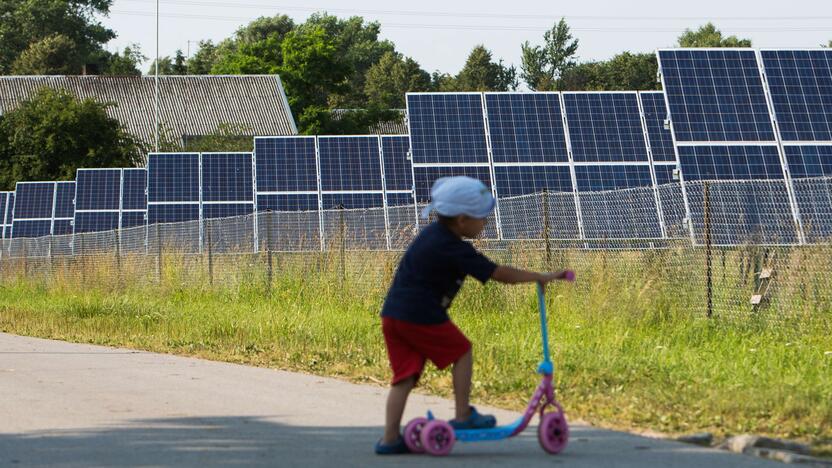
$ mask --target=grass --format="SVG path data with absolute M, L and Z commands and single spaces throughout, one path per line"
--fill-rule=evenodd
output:
M 751 252 L 734 250 L 714 256 L 714 319 L 705 319 L 702 252 L 681 249 L 660 251 L 555 251 L 553 262 L 576 266 L 580 281 L 575 285 L 554 285 L 547 296 L 558 394 L 570 417 L 613 428 L 659 431 L 672 434 L 708 430 L 720 436 L 748 432 L 810 441 L 819 454 L 831 454 L 832 428 L 832 321 L 828 251 L 775 251 L 778 279 L 765 307 L 754 312 L 746 305 L 754 286 Z M 91 258 L 58 265 L 4 264 L 6 278 L 0 291 L 0 330 L 17 334 L 126 347 L 335 376 L 358 382 L 385 384 L 390 376 L 377 315 L 395 266 L 395 256 L 383 253 L 347 253 L 343 274 L 337 255 L 275 255 L 272 285 L 265 284 L 264 259 L 251 256 L 215 256 L 212 282 L 206 277 L 205 258 L 166 255 L 160 284 L 155 284 L 155 265 L 143 257 L 123 258 L 118 269 L 110 258 Z M 517 410 L 523 408 L 537 381 L 534 371 L 541 355 L 536 296 L 532 286 L 480 285 L 469 279 L 453 305 L 451 315 L 476 345 L 473 396 L 477 401 Z M 450 374 L 429 367 L 422 381 L 422 391 L 447 396 L 451 394 Z M 541 268 L 540 252 L 518 250 L 499 253 L 501 261 Z

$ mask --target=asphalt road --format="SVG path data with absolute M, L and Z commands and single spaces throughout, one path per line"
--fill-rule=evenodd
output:
M 771 462 L 699 447 L 573 424 L 569 447 L 557 456 L 546 455 L 538 446 L 535 426 L 514 439 L 491 443 L 457 444 L 449 458 L 439 459 L 423 455 L 378 457 L 371 450 L 382 430 L 385 389 L 302 374 L 144 352 L 0 334 L 0 466 L 102 467 L 107 466 L 307 466 L 311 467 L 356 466 L 474 466 L 679 467 L 725 467 L 778 466 Z M 422 415 L 430 407 L 439 417 L 452 415 L 451 401 L 415 394 L 409 403 L 406 418 Z M 507 422 L 518 416 L 514 413 L 496 410 L 498 421 Z

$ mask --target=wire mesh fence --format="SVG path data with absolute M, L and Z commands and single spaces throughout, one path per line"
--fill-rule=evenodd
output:
M 779 195 L 777 181 L 687 182 L 685 195 L 680 185 L 662 186 L 657 194 L 652 188 L 579 194 L 565 193 L 541 193 L 499 200 L 500 227 L 475 243 L 497 261 L 534 269 L 575 268 L 581 276 L 577 291 L 585 296 L 587 311 L 599 305 L 591 303 L 598 297 L 617 297 L 623 307 L 632 306 L 684 310 L 695 316 L 758 317 L 773 320 L 829 318 L 832 313 L 832 201 L 829 178 L 797 181 L 795 190 L 806 221 L 807 243 L 799 245 L 788 201 Z M 417 232 L 417 210 L 412 205 L 379 209 L 290 212 L 262 212 L 250 215 L 170 224 L 157 224 L 113 231 L 35 238 L 4 239 L 0 251 L 0 274 L 4 280 L 63 281 L 81 290 L 88 284 L 139 284 L 237 285 L 255 283 L 270 287 L 276 275 L 330 273 L 349 281 L 389 281 L 400 253 Z M 597 294 L 608 288 L 616 288 L 615 294 Z

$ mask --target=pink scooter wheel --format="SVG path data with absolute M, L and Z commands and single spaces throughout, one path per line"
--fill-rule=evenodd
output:
M 562 410 L 543 414 L 538 429 L 538 436 L 541 447 L 547 452 L 551 454 L 558 454 L 565 448 L 568 442 L 569 434 L 568 424 Z
M 436 456 L 443 456 L 448 455 L 451 451 L 455 442 L 455 435 L 453 429 L 448 422 L 438 420 L 432 420 L 425 424 L 421 431 L 420 440 L 424 449 L 428 454 Z
M 564 275 L 564 280 L 571 282 L 575 281 L 576 276 L 575 272 L 571 270 L 567 270 Z
M 403 436 L 406 444 L 412 453 L 424 453 L 425 451 L 420 439 L 420 435 L 422 430 L 428 421 L 428 419 L 424 417 L 418 417 L 413 419 L 406 425 Z

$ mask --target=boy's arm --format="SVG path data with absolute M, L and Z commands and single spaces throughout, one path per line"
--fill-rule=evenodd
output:
M 527 283 L 532 282 L 547 283 L 557 279 L 567 279 L 567 270 L 548 273 L 538 273 L 506 266 L 500 265 L 494 271 L 491 277 L 495 281 L 508 284 Z

